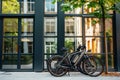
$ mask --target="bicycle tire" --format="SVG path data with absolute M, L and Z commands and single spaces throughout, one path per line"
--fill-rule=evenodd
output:
M 83 66 L 83 67 L 85 71 L 89 76 L 96 77 L 102 74 L 104 70 L 104 67 L 102 61 L 100 60 L 101 59 L 95 56 L 90 56 L 86 59 L 85 60 Z M 92 64 L 92 65 L 91 66 L 91 64 Z
M 85 71 L 83 67 L 84 65 L 83 64 L 85 59 L 83 59 L 77 64 L 77 68 L 79 72 L 83 74 L 88 75 Z
M 67 69 L 62 67 L 56 67 L 57 63 L 59 63 L 59 61 L 60 61 L 64 58 L 61 56 L 56 56 L 52 57 L 50 60 L 49 58 L 48 66 L 48 70 L 50 73 L 52 75 L 56 77 L 60 77 L 66 74 L 67 73 Z M 65 63 L 66 63 L 66 61 L 62 61 Z M 55 64 L 55 62 L 56 62 L 56 63 Z M 52 63 L 53 63 L 53 64 L 52 65 Z

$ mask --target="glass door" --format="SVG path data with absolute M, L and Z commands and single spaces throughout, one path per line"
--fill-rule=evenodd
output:
M 33 63 L 33 19 L 25 18 L 4 18 L 3 21 L 3 36 L 2 51 L 2 69 L 32 69 Z

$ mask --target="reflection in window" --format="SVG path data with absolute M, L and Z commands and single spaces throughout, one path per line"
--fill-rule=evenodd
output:
M 65 28 L 66 33 L 74 33 L 74 19 L 68 19 L 70 20 L 66 20 L 66 30 Z
M 106 28 L 106 32 L 107 36 L 112 36 L 112 29 L 113 31 L 112 26 L 113 22 L 112 24 L 112 19 L 108 18 L 107 20 L 106 18 L 105 24 Z
M 100 38 L 88 37 L 90 38 L 86 38 L 86 48 L 87 50 L 91 50 L 92 53 L 100 53 L 101 51 L 100 52 L 101 48 L 100 46 L 101 42 Z
M 65 43 L 64 43 L 66 48 L 68 48 L 68 51 L 71 52 L 76 51 L 78 46 L 81 45 L 82 45 L 82 38 L 78 38 L 74 37 L 75 38 L 70 37 L 72 38 L 65 38 Z
M 49 14 L 54 13 L 58 12 L 57 11 L 57 3 L 53 4 L 52 5 L 52 0 L 45 0 L 45 13 L 51 13 Z
M 12 18 L 4 18 L 4 29 L 3 27 L 4 31 L 4 36 L 17 36 L 18 34 L 18 19 Z
M 45 59 L 46 59 L 52 55 L 50 54 L 54 54 L 57 53 L 57 39 L 55 38 L 45 38 L 44 42 L 45 40 L 44 45 L 45 43 L 45 53 L 48 55 L 45 55 Z
M 74 9 L 75 10 L 65 12 L 65 14 L 82 14 L 82 9 L 81 8 L 78 8 Z
M 22 0 L 21 5 L 21 13 L 28 14 L 33 14 L 35 10 L 35 1 L 33 0 Z
M 95 10 L 95 8 L 88 8 L 88 6 L 85 6 L 84 9 L 84 14 L 88 14 L 94 12 Z
M 85 18 L 85 32 L 86 36 L 100 36 L 100 34 L 101 28 L 99 27 L 101 27 L 99 22 L 97 18 Z
M 8 55 L 8 53 L 10 54 L 13 53 L 11 54 L 16 53 L 18 52 L 18 47 L 17 42 L 18 44 L 18 39 L 16 38 L 11 37 L 13 38 L 4 38 L 3 41 L 3 53 L 7 53 Z
M 20 11 L 20 5 L 18 1 L 19 0 L 2 0 L 2 13 L 5 14 L 3 13 L 8 14 L 18 14 Z
M 29 53 L 30 54 L 30 53 L 33 53 L 33 41 L 32 38 L 29 38 L 29 39 L 28 38 L 24 38 L 22 39 L 22 43 L 21 44 L 22 44 L 21 53 Z M 27 39 L 27 40 L 26 40 Z
M 33 19 L 27 18 L 23 18 L 22 21 L 22 36 L 33 36 Z
M 81 36 L 82 34 L 82 24 L 81 17 L 66 17 L 65 22 L 65 36 Z
M 51 36 L 49 35 L 53 36 L 51 35 L 56 35 L 57 33 L 57 19 L 53 17 L 52 17 L 47 18 L 49 17 L 45 18 L 45 30 L 44 28 L 45 35 L 49 36 L 47 35 Z

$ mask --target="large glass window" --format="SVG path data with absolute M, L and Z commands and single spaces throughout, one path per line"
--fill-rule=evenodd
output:
M 31 18 L 21 18 L 21 20 L 17 18 L 4 18 L 3 21 L 3 38 L 2 53 L 2 69 L 18 69 L 18 67 L 21 69 L 32 69 L 33 67 L 33 19 Z M 22 24 L 18 24 L 18 21 L 22 22 L 20 23 Z

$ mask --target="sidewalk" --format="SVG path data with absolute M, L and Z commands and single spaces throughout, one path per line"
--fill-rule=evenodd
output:
M 70 76 L 66 75 L 61 77 L 55 77 L 50 74 L 51 73 L 45 72 L 0 72 L 0 80 L 120 80 L 120 77 L 112 76 L 108 76 L 110 77 L 106 76 L 92 77 L 82 74 L 78 72 L 70 72 Z

